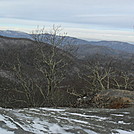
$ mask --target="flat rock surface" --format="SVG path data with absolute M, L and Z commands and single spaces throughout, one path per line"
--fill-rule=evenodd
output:
M 53 134 L 104 134 L 134 134 L 134 110 L 133 108 L 125 109 L 117 109 L 119 110 L 111 109 L 92 109 L 70 108 L 41 108 L 19 109 L 8 109 L 0 108 L 0 134 Z

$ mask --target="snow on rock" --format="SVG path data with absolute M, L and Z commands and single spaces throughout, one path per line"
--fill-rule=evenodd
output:
M 6 129 L 0 128 L 0 134 L 14 134 L 14 132 L 8 131 Z
M 134 131 L 127 131 L 118 129 L 114 131 L 118 132 L 115 134 L 134 134 Z M 111 133 L 114 134 L 116 133 Z
M 97 109 L 91 109 L 59 108 L 33 108 L 27 109 L 29 108 L 21 109 L 8 109 L 0 108 L 0 134 L 31 134 L 84 134 L 96 134 L 101 133 L 105 134 L 109 133 L 128 134 L 133 134 L 134 130 L 133 125 L 134 125 L 133 114 L 134 113 L 132 109 L 131 110 L 127 109 L 123 110 L 119 110 Z

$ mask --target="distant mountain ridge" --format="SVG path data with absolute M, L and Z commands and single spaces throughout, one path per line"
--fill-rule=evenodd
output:
M 106 47 L 116 51 L 116 52 L 118 51 L 123 52 L 130 53 L 134 54 L 134 45 L 131 44 L 126 42 L 114 41 L 87 41 L 82 39 L 74 38 L 76 37 L 71 37 L 67 36 L 68 40 L 70 40 L 71 43 L 71 40 L 73 44 L 71 45 L 77 45 L 83 50 L 84 47 L 85 48 L 87 48 L 89 46 L 90 49 L 92 45 L 93 48 L 93 46 L 97 46 L 95 47 L 100 46 L 98 47 L 102 49 Z M 30 34 L 23 32 L 8 30 L 0 30 L 0 35 L 2 36 L 14 38 L 20 38 L 33 39 L 31 35 L 32 34 Z M 99 47 L 101 46 L 106 46 L 104 47 Z M 83 48 L 82 48 L 82 46 L 83 44 Z M 86 47 L 84 46 L 85 44 L 86 46 Z M 86 51 L 89 49 L 85 50 Z M 49 36 L 48 34 L 47 36 Z M 103 50 L 102 52 L 104 52 Z
M 116 50 L 119 50 L 130 53 L 134 53 L 134 45 L 130 44 L 126 42 L 114 41 L 100 41 L 94 42 L 96 41 L 93 41 L 89 42 L 90 44 L 100 46 L 106 46 L 110 48 L 112 48 Z
M 24 32 L 17 31 L 7 30 L 0 30 L 0 35 L 2 36 L 16 38 L 25 38 L 32 39 L 32 37 L 28 34 Z

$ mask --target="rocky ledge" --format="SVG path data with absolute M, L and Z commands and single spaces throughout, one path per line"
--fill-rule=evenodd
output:
M 116 90 L 108 89 L 110 90 L 106 90 L 101 92 L 94 97 L 93 101 L 95 102 L 96 106 L 100 108 L 100 107 L 103 108 L 116 108 L 114 109 L 121 108 L 125 108 L 134 106 L 134 91 L 123 90 L 115 89 Z
M 89 107 L 93 106 L 91 107 L 103 108 L 116 109 L 123 108 L 134 107 L 134 91 L 123 90 L 115 89 L 107 89 L 109 90 L 104 90 L 99 93 L 96 95 L 91 99 L 89 98 L 91 97 L 85 97 L 78 99 L 77 106 L 80 107 Z

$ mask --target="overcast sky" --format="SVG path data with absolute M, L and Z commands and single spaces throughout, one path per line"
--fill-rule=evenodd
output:
M 0 0 L 0 30 L 4 29 L 8 29 L 19 30 L 28 32 L 35 28 L 37 25 L 49 27 L 53 25 L 53 24 L 60 25 L 64 28 L 64 31 L 68 33 L 68 35 L 86 39 L 116 40 L 120 40 L 125 41 L 134 42 L 134 0 Z

